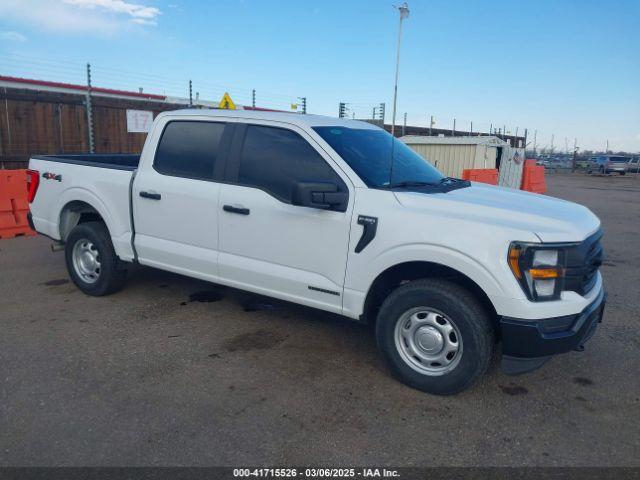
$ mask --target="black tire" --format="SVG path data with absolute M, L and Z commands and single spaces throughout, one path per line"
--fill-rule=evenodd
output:
M 389 295 L 381 306 L 376 323 L 376 336 L 378 347 L 396 377 L 404 383 L 412 387 L 431 394 L 446 395 L 455 394 L 472 386 L 486 371 L 490 362 L 494 341 L 493 327 L 490 317 L 480 302 L 467 290 L 452 282 L 438 279 L 423 279 L 410 282 L 400 286 Z M 422 373 L 413 368 L 402 356 L 396 343 L 396 325 L 405 313 L 417 307 L 426 307 L 439 311 L 455 324 L 461 337 L 461 356 L 453 368 L 445 373 L 437 375 Z
M 623 172 L 620 172 L 621 177 L 622 176 L 626 175 L 626 172 L 622 171 Z
M 93 221 L 80 224 L 73 228 L 66 240 L 65 251 L 65 260 L 69 275 L 76 286 L 86 294 L 94 296 L 102 296 L 111 294 L 122 288 L 126 280 L 126 269 L 117 256 L 113 247 L 110 235 L 104 223 Z M 74 264 L 73 256 L 74 248 L 81 241 L 88 241 L 93 246 L 92 250 L 97 252 L 97 257 L 99 261 L 99 273 L 96 280 L 92 282 L 85 280 Z

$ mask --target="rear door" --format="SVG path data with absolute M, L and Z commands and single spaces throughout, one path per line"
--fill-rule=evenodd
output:
M 205 279 L 216 280 L 218 273 L 218 204 L 225 159 L 233 131 L 233 123 L 207 120 L 171 119 L 157 129 L 162 132 L 154 152 L 146 152 L 154 157 L 147 160 L 136 176 L 132 193 L 135 231 L 135 244 L 139 263 Z
M 225 282 L 237 287 L 337 312 L 342 311 L 342 296 L 349 240 L 350 222 L 354 199 L 354 188 L 348 178 L 304 130 L 292 125 L 266 121 L 237 126 L 224 184 L 221 188 L 219 209 L 220 215 L 220 275 Z M 298 182 L 315 182 L 335 184 L 340 192 L 346 192 L 349 200 L 337 211 L 293 205 L 293 189 Z

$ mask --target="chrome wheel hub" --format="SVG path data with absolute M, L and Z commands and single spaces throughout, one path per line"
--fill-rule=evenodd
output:
M 427 307 L 417 307 L 406 312 L 401 316 L 396 324 L 394 337 L 397 350 L 404 361 L 412 368 L 420 373 L 433 376 L 442 375 L 454 369 L 459 362 L 462 355 L 462 338 L 456 325 L 449 317 L 434 309 Z
M 72 261 L 74 269 L 78 276 L 86 283 L 95 283 L 98 279 L 100 275 L 100 266 L 101 268 L 99 253 L 93 243 L 86 239 L 80 239 L 75 244 L 72 251 Z

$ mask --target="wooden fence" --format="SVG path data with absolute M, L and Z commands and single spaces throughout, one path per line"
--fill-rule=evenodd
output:
M 25 168 L 30 156 L 36 154 L 88 153 L 89 147 L 85 95 L 47 91 L 7 88 L 2 87 L 0 91 L 0 168 Z M 155 117 L 159 112 L 188 106 L 140 99 L 130 99 L 93 95 L 92 100 L 95 153 L 140 153 L 146 137 L 146 133 L 131 133 L 127 131 L 126 109 L 153 111 Z

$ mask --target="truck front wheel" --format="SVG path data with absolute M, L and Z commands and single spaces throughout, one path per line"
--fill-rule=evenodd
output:
M 424 279 L 409 282 L 400 286 L 389 295 L 381 306 L 376 323 L 376 334 L 378 346 L 395 376 L 408 385 L 429 393 L 443 395 L 454 394 L 470 387 L 488 369 L 493 345 L 493 336 L 491 320 L 482 304 L 467 290 L 452 282 L 435 279 Z
M 103 296 L 113 293 L 122 287 L 126 279 L 126 270 L 114 251 L 109 233 L 105 225 L 101 222 L 92 221 L 77 225 L 70 233 L 66 241 L 65 250 L 66 265 L 70 276 L 75 285 L 86 294 L 94 296 Z

